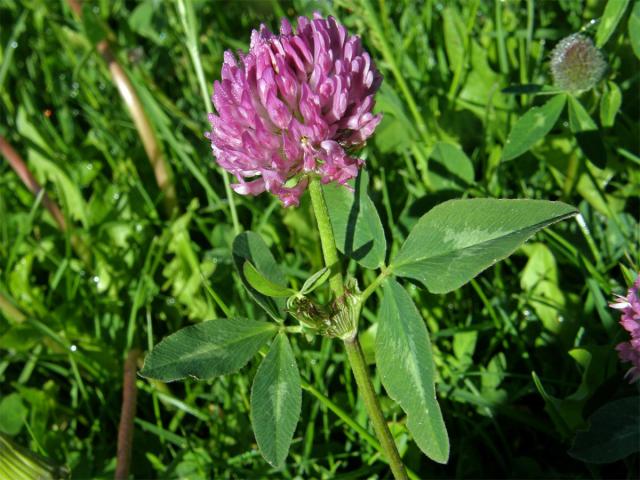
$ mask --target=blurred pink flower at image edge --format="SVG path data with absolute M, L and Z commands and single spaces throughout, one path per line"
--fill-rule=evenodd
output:
M 238 62 L 231 51 L 225 51 L 220 81 L 215 82 L 212 100 L 217 112 L 209 115 L 212 131 L 207 134 L 219 165 L 237 178 L 238 183 L 231 185 L 238 194 L 256 195 L 266 191 L 278 196 L 285 206 L 297 205 L 308 183 L 307 174 L 319 175 L 323 183 L 335 182 L 343 184 L 357 175 L 363 161 L 350 156 L 348 152 L 364 144 L 381 120 L 381 115 L 373 115 L 374 97 L 383 79 L 357 36 L 351 36 L 332 16 L 325 19 L 316 13 L 313 19 L 299 17 L 295 34 L 288 20 L 282 19 L 279 35 L 273 34 L 263 25 L 252 32 L 250 49 L 247 54 L 238 53 Z
M 625 376 L 629 378 L 630 382 L 634 382 L 640 379 L 640 300 L 638 293 L 640 286 L 640 276 L 639 274 L 633 285 L 628 291 L 627 296 L 618 296 L 615 302 L 610 304 L 610 307 L 623 312 L 620 321 L 621 326 L 630 334 L 631 339 L 616 346 L 621 361 L 626 362 L 630 362 L 632 366 Z

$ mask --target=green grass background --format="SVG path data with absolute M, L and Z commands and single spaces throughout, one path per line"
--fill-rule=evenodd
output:
M 566 112 L 549 135 L 529 152 L 510 162 L 501 162 L 502 149 L 512 125 L 528 108 L 549 98 L 501 92 L 512 84 L 550 84 L 549 53 L 558 40 L 585 27 L 592 35 L 606 2 L 597 0 L 449 1 L 338 0 L 334 2 L 192 1 L 195 22 L 186 21 L 174 1 L 87 0 L 83 24 L 61 0 L 0 0 L 0 134 L 12 143 L 64 213 L 71 228 L 65 235 L 4 160 L 0 161 L 0 295 L 25 316 L 5 307 L 0 313 L 0 430 L 10 434 L 15 442 L 70 468 L 74 478 L 105 478 L 113 476 L 124 357 L 133 346 L 148 350 L 166 335 L 191 323 L 232 314 L 262 319 L 265 315 L 245 294 L 231 265 L 230 245 L 234 235 L 224 184 L 204 135 L 211 104 L 205 104 L 194 60 L 201 62 L 208 90 L 218 77 L 224 50 L 247 50 L 251 30 L 263 23 L 275 30 L 283 16 L 333 14 L 362 39 L 385 79 L 376 103 L 385 120 L 361 154 L 366 159 L 374 200 L 380 211 L 391 252 L 397 251 L 414 222 L 432 206 L 448 198 L 477 197 L 560 199 L 581 209 L 588 231 L 572 220 L 555 226 L 457 292 L 442 296 L 411 290 L 431 333 L 438 374 L 438 394 L 453 446 L 449 465 L 436 465 L 423 456 L 408 436 L 400 408 L 383 395 L 382 404 L 407 464 L 423 478 L 632 478 L 638 470 L 638 454 L 604 465 L 587 464 L 566 454 L 578 429 L 586 427 L 589 415 L 611 400 L 639 394 L 637 388 L 627 384 L 613 347 L 626 338 L 606 303 L 624 290 L 638 268 L 640 171 L 640 65 L 631 48 L 627 23 L 634 1 L 603 49 L 610 66 L 604 81 L 579 99 L 600 126 L 600 98 L 616 84 L 623 96 L 613 126 L 598 128 L 607 152 L 606 168 L 597 168 L 585 158 L 569 128 Z M 312 392 L 322 393 L 362 427 L 368 422 L 340 343 L 318 338 L 307 342 L 302 336 L 294 345 L 302 376 L 309 382 L 286 470 L 276 472 L 259 456 L 249 421 L 249 390 L 258 362 L 253 360 L 242 373 L 207 382 L 154 383 L 139 378 L 132 473 L 138 478 L 383 478 L 389 474 L 378 452 Z M 323 265 L 308 198 L 296 209 L 284 209 L 269 195 L 249 199 L 234 195 L 241 226 L 261 234 L 295 286 Z M 133 82 L 174 174 L 180 212 L 168 218 L 139 137 L 95 44 L 103 21 L 114 52 Z M 377 305 L 373 297 L 361 323 L 365 352 L 372 362 Z M 465 154 L 438 156 L 436 142 L 452 143 Z M 86 260 L 73 251 L 72 235 L 79 237 L 91 253 Z M 358 279 L 362 287 L 374 280 L 366 274 Z

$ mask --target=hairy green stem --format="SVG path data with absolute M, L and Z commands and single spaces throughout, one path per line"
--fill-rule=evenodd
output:
M 407 475 L 393 438 L 382 412 L 378 399 L 370 378 L 368 369 L 357 335 L 351 339 L 344 340 L 344 344 L 358 388 L 361 394 L 370 417 L 377 437 L 386 456 L 395 479 L 408 479 Z
M 396 479 L 408 479 L 407 475 L 393 438 L 385 420 L 375 391 L 372 384 L 367 366 L 358 340 L 357 330 L 353 335 L 344 340 L 345 349 L 359 390 L 385 456 Z M 326 266 L 331 269 L 330 287 L 335 299 L 344 296 L 344 286 L 333 231 L 319 178 L 314 176 L 310 178 L 309 188 L 313 207 L 319 232 L 323 254 Z
M 309 189 L 320 237 L 323 254 L 326 266 L 331 270 L 331 276 L 329 280 L 331 290 L 336 299 L 344 296 L 344 288 L 341 270 L 332 226 L 330 220 L 327 207 L 322 190 L 320 179 L 314 176 L 309 179 Z
M 326 408 L 332 412 L 339 418 L 349 427 L 356 431 L 367 443 L 383 455 L 385 454 L 380 443 L 375 436 L 371 435 L 366 429 L 357 422 L 346 412 L 338 405 L 318 390 L 306 380 L 302 379 L 301 384 L 302 388 L 310 393 L 318 399 Z M 419 480 L 420 478 L 417 474 L 410 469 L 405 467 L 408 475 L 411 480 Z

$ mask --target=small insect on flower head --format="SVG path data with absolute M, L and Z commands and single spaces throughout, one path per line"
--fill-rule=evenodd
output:
M 208 115 L 213 130 L 207 134 L 219 165 L 237 178 L 238 183 L 231 185 L 236 192 L 245 195 L 255 195 L 267 191 L 278 196 L 286 206 L 297 205 L 311 174 L 320 176 L 324 183 L 335 182 L 342 184 L 356 176 L 363 161 L 349 156 L 348 151 L 363 144 L 380 122 L 381 115 L 373 115 L 374 96 L 382 80 L 369 55 L 363 48 L 359 37 L 348 35 L 347 30 L 332 17 L 325 19 L 316 13 L 313 19 L 299 17 L 296 32 L 285 18 L 282 22 L 279 35 L 271 33 L 264 25 L 252 33 L 249 53 L 238 53 L 238 59 L 229 51 L 225 52 L 221 80 L 215 82 L 212 100 L 217 113 Z

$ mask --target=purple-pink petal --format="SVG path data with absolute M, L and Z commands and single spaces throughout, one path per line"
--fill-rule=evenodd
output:
M 374 96 L 380 85 L 382 78 L 357 36 L 352 36 L 332 17 L 325 19 L 317 13 L 311 19 L 299 17 L 296 31 L 286 19 L 282 20 L 279 34 L 273 34 L 263 25 L 252 32 L 250 50 L 247 54 L 225 52 L 220 81 L 215 81 L 212 101 L 217 113 L 208 115 L 213 130 L 207 134 L 219 165 L 238 178 L 238 183 L 233 185 L 235 192 L 253 196 L 266 190 L 278 196 L 286 206 L 297 204 L 307 185 L 307 174 L 318 175 L 324 183 L 333 182 L 343 184 L 356 176 L 363 162 L 348 155 L 346 149 L 363 144 L 373 133 L 382 116 L 373 114 Z

